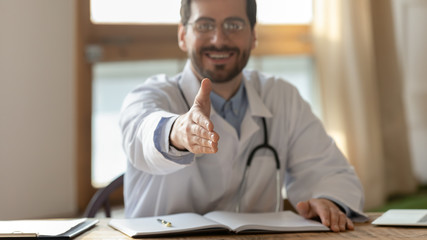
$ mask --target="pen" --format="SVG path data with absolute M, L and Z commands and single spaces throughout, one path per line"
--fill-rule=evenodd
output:
M 172 223 L 165 220 L 159 219 L 157 219 L 157 221 L 167 227 L 172 227 Z

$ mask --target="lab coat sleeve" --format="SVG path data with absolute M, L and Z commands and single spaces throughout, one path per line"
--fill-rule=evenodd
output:
M 328 136 L 321 122 L 312 112 L 309 106 L 300 96 L 295 89 L 287 94 L 292 99 L 286 99 L 290 104 L 287 109 L 288 116 L 294 116 L 288 121 L 287 132 L 289 133 L 287 170 L 285 179 L 288 197 L 291 203 L 295 206 L 298 202 L 307 200 L 313 198 L 325 198 L 333 200 L 347 207 L 353 212 L 358 214 L 349 214 L 363 216 L 363 212 L 364 196 L 361 184 L 353 168 L 348 162 L 336 145 L 332 138 Z
M 177 98 L 176 91 L 172 84 L 166 81 L 154 81 L 146 80 L 149 81 L 140 86 L 133 91 L 125 98 L 120 115 L 120 125 L 123 136 L 123 148 L 128 158 L 128 161 L 137 169 L 151 174 L 160 175 L 168 174 L 179 170 L 194 161 L 194 153 L 189 160 L 187 155 L 181 163 L 178 158 L 174 161 L 167 159 L 155 145 L 154 137 L 156 131 L 162 131 L 158 129 L 159 122 L 163 119 L 173 119 L 177 117 L 179 109 Z M 171 123 L 166 123 L 166 129 L 171 129 Z M 163 132 L 164 136 L 168 139 L 169 133 Z M 159 140 L 164 142 L 164 139 Z

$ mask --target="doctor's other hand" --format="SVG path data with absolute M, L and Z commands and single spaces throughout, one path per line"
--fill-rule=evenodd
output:
M 337 232 L 349 230 L 354 230 L 354 225 L 352 221 L 342 212 L 336 204 L 331 201 L 327 199 L 314 199 L 314 198 L 307 201 L 300 202 L 296 205 L 296 209 L 299 214 L 304 217 L 309 219 L 319 217 L 323 225 L 329 227 L 333 232 Z
M 195 98 L 193 105 L 189 111 L 177 118 L 172 127 L 170 135 L 170 143 L 176 148 L 182 150 L 187 150 L 195 154 L 208 153 L 216 153 L 218 150 L 218 145 L 219 135 L 213 130 L 214 126 L 210 119 L 210 112 L 211 108 L 210 93 L 212 89 L 212 82 L 206 78 L 201 81 L 201 86 Z

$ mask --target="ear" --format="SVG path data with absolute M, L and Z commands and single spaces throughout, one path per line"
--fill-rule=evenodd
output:
M 185 52 L 187 52 L 186 40 L 185 39 L 186 31 L 186 27 L 182 24 L 180 23 L 178 27 L 178 44 L 181 50 Z
M 251 48 L 252 50 L 256 48 L 258 44 L 257 36 L 256 31 L 256 27 L 254 27 L 254 29 L 252 31 L 252 44 Z

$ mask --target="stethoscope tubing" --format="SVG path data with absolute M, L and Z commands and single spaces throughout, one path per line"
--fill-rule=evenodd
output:
M 281 178 L 280 163 L 277 152 L 273 146 L 268 143 L 268 136 L 266 124 L 266 121 L 264 117 L 262 117 L 262 122 L 264 133 L 264 143 L 257 146 L 251 151 L 247 160 L 244 171 L 242 181 L 239 187 L 238 200 L 237 198 L 236 212 L 240 212 L 241 210 L 240 204 L 244 191 L 246 187 L 246 176 L 249 169 L 251 165 L 253 159 L 257 151 L 264 148 L 268 149 L 273 152 L 274 157 L 276 165 L 276 202 L 275 211 L 278 212 L 280 211 L 281 203 L 281 187 L 280 180 Z

